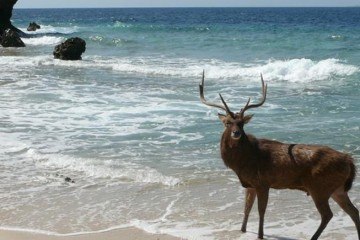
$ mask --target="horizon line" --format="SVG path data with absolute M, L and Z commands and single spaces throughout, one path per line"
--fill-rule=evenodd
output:
M 338 6 L 324 6 L 318 5 L 320 6 L 136 6 L 132 7 L 128 6 L 121 7 L 117 6 L 111 7 L 18 7 L 14 6 L 14 9 L 150 9 L 161 8 L 165 9 L 176 8 L 359 8 L 360 6 L 360 5 Z

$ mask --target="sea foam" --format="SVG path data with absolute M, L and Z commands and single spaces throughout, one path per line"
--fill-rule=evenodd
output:
M 156 58 L 150 57 L 138 57 L 130 58 L 128 57 L 106 58 L 98 56 L 84 56 L 83 61 L 71 62 L 56 60 L 48 56 L 26 57 L 9 56 L 3 57 L 0 61 L 0 67 L 3 65 L 9 66 L 9 63 L 15 66 L 34 66 L 38 65 L 53 66 L 62 66 L 72 68 L 89 68 L 108 69 L 127 74 L 154 76 L 170 76 L 186 78 L 190 80 L 198 79 L 204 69 L 206 72 L 206 77 L 212 79 L 231 79 L 251 81 L 258 81 L 261 72 L 267 81 L 283 81 L 301 83 L 307 83 L 315 81 L 321 81 L 333 78 L 343 78 L 358 73 L 360 69 L 358 66 L 349 64 L 339 59 L 330 58 L 318 61 L 308 59 L 270 60 L 247 64 L 239 62 L 227 62 L 215 59 L 201 60 L 182 58 L 170 58 L 160 57 Z M 37 40 L 28 40 L 38 44 L 46 43 L 53 44 L 61 40 L 57 38 L 41 38 Z
M 65 27 L 56 26 L 46 25 L 41 25 L 40 24 L 41 28 L 35 31 L 30 31 L 30 32 L 25 28 L 21 28 L 19 29 L 31 35 L 44 34 L 71 34 L 79 31 L 79 27 L 75 26 Z
M 28 158 L 32 159 L 40 167 L 50 168 L 56 169 L 60 168 L 83 173 L 86 176 L 96 178 L 106 178 L 122 180 L 126 182 L 149 183 L 162 184 L 166 186 L 175 186 L 181 182 L 179 178 L 164 175 L 152 168 L 134 163 L 126 162 L 116 163 L 118 162 L 106 163 L 92 159 L 81 159 L 60 154 L 43 154 L 33 149 L 29 149 L 26 154 Z
M 311 82 L 309 81 L 325 80 L 333 76 L 342 77 L 351 75 L 359 71 L 359 67 L 345 63 L 338 59 L 328 59 L 317 61 L 309 59 L 273 60 L 269 60 L 266 62 L 251 64 L 246 64 L 234 62 L 226 62 L 218 60 L 204 60 L 198 61 L 190 59 L 161 59 L 120 59 L 117 63 L 113 63 L 113 69 L 117 71 L 139 73 L 149 75 L 165 75 L 187 77 L 191 77 L 198 76 L 204 68 L 207 78 L 215 78 L 219 79 L 228 78 L 253 78 L 258 79 L 260 72 L 264 75 L 268 81 Z
M 179 58 L 167 58 L 163 57 L 155 58 L 148 57 L 124 58 L 113 58 L 107 59 L 96 57 L 84 58 L 85 61 L 76 63 L 58 62 L 54 64 L 58 65 L 62 65 L 70 67 L 88 67 L 111 68 L 115 71 L 132 74 L 154 76 L 171 76 L 187 78 L 191 79 L 198 78 L 202 71 L 205 70 L 207 78 L 220 79 L 253 79 L 257 81 L 260 73 L 264 75 L 268 81 L 308 82 L 326 80 L 333 77 L 344 77 L 352 75 L 360 71 L 358 66 L 352 65 L 338 59 L 331 58 L 318 61 L 307 59 L 275 60 L 269 60 L 257 63 L 246 64 L 239 62 L 227 62 L 215 59 L 202 60 Z M 51 65 L 54 63 L 43 63 Z
M 45 36 L 41 36 L 43 37 L 24 38 L 22 39 L 26 45 L 32 45 L 36 46 L 41 45 L 53 45 L 58 44 L 65 40 L 63 37 Z

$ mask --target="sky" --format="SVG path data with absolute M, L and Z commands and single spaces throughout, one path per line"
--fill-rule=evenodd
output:
M 360 6 L 360 0 L 301 0 L 303 1 L 295 0 L 48 0 L 50 1 L 42 0 L 18 0 L 18 2 L 15 6 L 15 8 L 89 8 L 112 7 L 315 7 L 319 6 L 324 7 L 337 7 L 356 6 Z

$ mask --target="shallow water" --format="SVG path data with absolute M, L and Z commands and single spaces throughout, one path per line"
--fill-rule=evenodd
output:
M 25 30 L 29 21 L 35 21 L 43 27 L 33 38 L 24 39 L 27 49 L 0 49 L 0 169 L 1 229 L 27 229 L 55 234 L 72 234 L 133 226 L 155 233 L 165 233 L 190 239 L 243 239 L 256 238 L 257 226 L 257 210 L 252 211 L 247 234 L 240 234 L 243 204 L 243 191 L 235 175 L 224 167 L 219 152 L 219 141 L 223 128 L 217 117 L 217 110 L 208 108 L 199 102 L 198 87 L 203 68 L 206 73 L 206 97 L 219 102 L 218 93 L 222 93 L 233 109 L 240 109 L 250 95 L 255 100 L 260 97 L 260 72 L 269 86 L 267 103 L 262 107 L 251 112 L 256 114 L 245 130 L 257 136 L 288 142 L 322 144 L 352 154 L 359 165 L 360 148 L 359 101 L 360 58 L 358 42 L 360 38 L 359 8 L 329 9 L 317 8 L 301 9 L 125 9 L 15 10 L 13 23 Z M 269 239 L 302 239 L 310 237 L 320 220 L 311 199 L 301 192 L 272 190 L 266 218 L 265 232 Z M 82 61 L 68 62 L 52 59 L 53 46 L 72 36 L 79 36 L 87 40 L 87 49 Z M 350 219 L 332 203 L 335 216 L 324 233 L 323 239 L 356 239 L 356 231 Z M 356 205 L 360 208 L 360 183 L 357 178 L 350 195 Z M 65 176 L 74 179 L 75 183 L 64 182 Z

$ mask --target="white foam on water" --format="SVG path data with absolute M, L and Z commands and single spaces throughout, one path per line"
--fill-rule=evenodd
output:
M 166 234 L 181 238 L 181 239 L 198 240 L 211 240 L 215 238 L 211 236 L 215 231 L 209 226 L 199 227 L 195 227 L 196 222 L 186 222 L 180 223 L 164 224 L 160 222 L 145 221 L 137 220 L 133 220 L 131 223 L 132 226 L 145 231 L 152 234 Z
M 240 240 L 256 239 L 257 235 L 257 223 L 249 223 L 247 233 L 241 233 L 239 224 L 233 225 L 229 222 L 216 224 L 215 221 L 212 225 L 204 226 L 200 226 L 196 221 L 180 222 L 175 222 L 166 218 L 171 212 L 173 205 L 176 200 L 173 200 L 166 209 L 164 214 L 157 219 L 151 220 L 140 220 L 136 219 L 132 220 L 128 223 L 113 226 L 103 229 L 91 231 L 83 231 L 67 233 L 59 233 L 52 231 L 47 231 L 39 229 L 33 229 L 9 226 L 1 226 L 0 230 L 13 231 L 64 237 L 65 236 L 76 236 L 80 235 L 101 233 L 133 227 L 152 234 L 166 234 L 184 239 L 195 240 L 204 240 L 223 239 L 222 232 L 226 234 L 231 232 Z M 271 240 L 286 239 L 303 239 L 310 238 L 315 232 L 320 223 L 320 219 L 309 218 L 305 219 L 299 219 L 296 223 L 292 222 L 265 222 L 265 238 Z M 324 232 L 322 233 L 321 238 L 325 240 L 342 239 L 357 239 L 357 234 L 354 224 L 350 218 L 341 212 L 332 219 Z M 228 225 L 227 228 L 223 226 Z
M 28 145 L 21 143 L 14 139 L 9 139 L 9 137 L 2 136 L 0 135 L 1 148 L 0 149 L 0 154 L 13 154 L 25 151 L 29 150 Z
M 276 240 L 280 237 L 292 239 L 303 239 L 310 238 L 315 232 L 317 228 L 320 224 L 320 217 L 316 217 L 312 218 L 310 217 L 306 219 L 299 219 L 296 223 L 292 222 L 277 224 L 279 223 L 269 223 L 265 230 L 267 239 Z M 339 214 L 334 216 L 331 220 L 321 236 L 321 239 L 327 240 L 340 239 L 356 239 L 357 237 L 355 226 L 351 219 L 346 215 L 341 212 Z M 239 238 L 241 239 L 248 239 L 249 235 Z M 340 238 L 338 237 L 343 236 Z
M 181 194 L 178 194 L 176 199 L 175 199 L 169 203 L 164 212 L 159 218 L 152 220 L 143 220 L 135 219 L 130 221 L 130 224 L 134 227 L 141 229 L 149 233 L 156 234 L 166 234 L 178 237 L 184 239 L 195 239 L 210 240 L 214 238 L 210 236 L 215 232 L 210 226 L 195 226 L 198 224 L 194 221 L 184 222 L 174 222 L 173 220 L 169 220 L 168 217 L 172 214 L 174 210 L 174 206 L 179 199 Z
M 287 81 L 292 82 L 310 82 L 316 80 L 325 80 L 333 76 L 338 76 L 343 77 L 351 75 L 360 71 L 359 67 L 347 64 L 343 62 L 338 59 L 327 59 L 319 61 L 315 61 L 308 59 L 301 58 L 303 59 L 294 59 L 283 61 L 269 61 L 266 65 L 255 67 L 250 69 L 261 72 L 270 80 L 275 79 Z
M 260 72 L 265 76 L 268 81 L 309 82 L 319 80 L 325 80 L 333 76 L 345 77 L 353 74 L 359 71 L 359 67 L 345 63 L 338 59 L 328 59 L 317 61 L 309 59 L 273 60 L 269 60 L 265 62 L 254 64 L 245 64 L 234 62 L 226 62 L 218 60 L 205 60 L 181 59 L 167 59 L 137 58 L 125 59 L 118 59 L 115 63 L 107 62 L 113 65 L 114 70 L 122 72 L 129 72 L 148 75 L 163 75 L 187 77 L 192 77 L 199 76 L 204 68 L 206 72 L 206 77 L 219 79 L 228 78 L 243 78 L 258 79 Z
M 20 28 L 23 32 L 27 32 L 26 33 L 31 35 L 42 34 L 57 34 L 55 33 L 64 34 L 70 34 L 75 33 L 79 31 L 79 27 L 75 26 L 68 27 L 64 27 L 47 25 L 40 25 L 41 28 L 36 31 L 27 31 L 27 28 Z
M 26 45 L 32 45 L 36 46 L 43 45 L 53 45 L 58 44 L 65 40 L 66 39 L 62 37 L 46 36 L 42 36 L 42 37 L 24 38 L 22 39 Z
M 156 76 L 174 76 L 186 78 L 190 80 L 199 79 L 204 68 L 207 78 L 218 79 L 235 79 L 237 80 L 246 79 L 246 81 L 258 81 L 261 72 L 267 81 L 282 81 L 304 83 L 327 80 L 333 77 L 338 77 L 343 78 L 358 73 L 360 70 L 359 66 L 352 65 L 338 59 L 331 58 L 318 61 L 309 59 L 271 60 L 263 62 L 249 64 L 245 64 L 237 62 L 226 62 L 218 60 L 201 60 L 178 58 L 171 59 L 163 57 L 154 58 L 152 57 L 137 57 L 131 58 L 127 57 L 121 58 L 106 58 L 98 56 L 88 56 L 84 55 L 83 61 L 63 61 L 51 58 L 53 56 L 41 56 L 31 57 L 7 56 L 0 59 L 0 66 L 6 64 L 7 67 L 10 62 L 14 66 L 32 66 L 36 65 L 55 66 L 62 66 L 72 68 L 91 68 L 108 69 L 119 72 L 129 74 Z M 48 41 L 52 43 L 60 39 L 38 39 L 39 43 Z
M 181 239 L 198 240 L 210 240 L 215 239 L 211 235 L 213 232 L 210 227 L 191 227 L 192 223 L 182 223 L 175 226 L 171 228 L 165 228 L 161 227 L 161 224 L 155 223 L 147 223 L 146 221 L 134 220 L 130 222 L 132 223 L 114 226 L 104 229 L 93 231 L 84 231 L 69 233 L 59 233 L 51 231 L 47 231 L 39 229 L 34 229 L 17 227 L 9 226 L 1 226 L 0 230 L 22 232 L 26 233 L 46 235 L 50 236 L 63 237 L 79 236 L 80 235 L 94 234 L 108 232 L 115 230 L 119 230 L 133 227 L 141 230 L 151 234 L 165 234 L 181 238 Z
M 30 148 L 26 153 L 27 157 L 33 160 L 39 167 L 68 169 L 72 171 L 81 172 L 87 176 L 97 178 L 106 178 L 137 182 L 138 183 L 162 184 L 166 186 L 174 186 L 179 184 L 181 180 L 175 177 L 170 176 L 166 176 L 154 169 L 149 167 L 133 163 L 128 163 L 121 162 L 121 164 L 115 163 L 114 162 L 106 164 L 100 161 L 96 161 L 96 159 L 83 159 L 71 157 L 59 154 L 44 154 Z
M 341 35 L 332 35 L 331 38 L 334 39 L 339 40 L 337 39 L 341 39 L 345 38 Z
M 23 228 L 19 227 L 5 226 L 0 226 L 0 230 L 7 231 L 13 231 L 18 232 L 31 233 L 35 234 L 50 235 L 57 236 L 58 234 L 54 232 L 41 230 L 35 229 Z
M 33 56 L 29 57 L 25 56 L 4 56 L 0 58 L 0 68 L 3 67 L 8 69 L 12 69 L 17 70 L 17 67 L 30 67 L 39 66 L 46 62 L 47 63 L 51 61 L 52 61 L 53 56 L 52 58 L 50 55 L 41 55 L 37 56 Z
M 129 24 L 119 21 L 116 21 L 113 25 L 114 28 L 131 28 L 132 26 L 133 25 Z
M 62 237 L 67 236 L 75 236 L 80 235 L 101 233 L 110 231 L 115 230 L 129 228 L 131 227 L 139 229 L 152 234 L 166 234 L 178 237 L 185 239 L 193 239 L 210 240 L 215 239 L 211 236 L 214 232 L 213 229 L 209 226 L 196 227 L 197 223 L 195 221 L 183 222 L 175 222 L 171 219 L 168 219 L 170 215 L 174 212 L 174 208 L 176 203 L 180 198 L 181 194 L 177 194 L 177 196 L 171 201 L 169 203 L 164 210 L 162 215 L 155 219 L 151 220 L 143 220 L 135 219 L 131 220 L 127 223 L 122 224 L 113 226 L 103 229 L 91 231 L 82 231 L 66 233 L 59 233 L 55 231 L 47 230 L 35 229 L 18 227 L 14 226 L 1 226 L 0 228 L 1 230 L 22 232 Z

